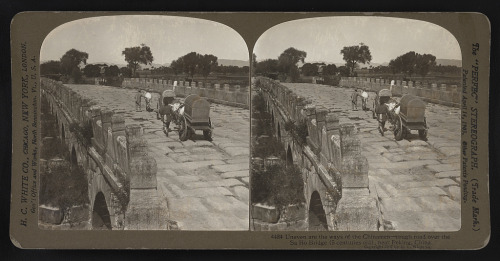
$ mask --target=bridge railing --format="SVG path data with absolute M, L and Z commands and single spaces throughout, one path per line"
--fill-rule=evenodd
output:
M 395 80 L 392 89 L 393 96 L 401 96 L 405 94 L 411 94 L 423 98 L 425 101 L 444 105 L 448 106 L 459 107 L 461 98 L 459 89 L 457 85 L 440 84 L 418 81 L 408 81 Z M 341 87 L 358 88 L 370 91 L 377 92 L 383 89 L 390 89 L 391 84 L 391 80 L 362 77 L 342 77 L 339 84 Z
M 264 77 L 258 78 L 259 86 L 263 87 L 283 110 L 291 120 L 295 122 L 306 121 L 308 130 L 308 135 L 306 139 L 307 144 L 315 154 L 325 169 L 333 169 L 334 172 L 340 172 L 341 178 L 342 188 L 368 188 L 368 163 L 367 158 L 361 155 L 361 143 L 358 136 L 356 127 L 350 123 L 339 124 L 339 112 L 329 112 L 325 107 L 313 105 L 313 101 L 301 97 L 294 93 L 285 86 L 273 80 Z
M 91 101 L 59 82 L 49 79 L 42 78 L 42 88 L 46 91 L 50 92 L 64 110 L 68 112 L 67 117 L 71 117 L 76 123 L 91 123 L 92 131 L 91 147 L 99 154 L 103 161 L 102 163 L 114 173 L 118 177 L 118 182 L 122 181 L 128 184 L 122 184 L 131 189 L 138 188 L 142 189 L 149 188 L 156 188 L 156 162 L 153 157 L 149 156 L 147 152 L 147 143 L 143 137 L 143 129 L 138 125 L 125 125 L 125 121 L 123 117 L 106 108 L 101 108 Z M 127 195 L 131 192 L 127 190 Z
M 304 191 L 306 198 L 311 197 L 311 202 L 308 206 L 310 212 L 314 192 L 318 192 L 323 209 L 327 217 L 328 230 L 351 230 L 364 231 L 377 230 L 380 223 L 380 211 L 376 202 L 376 196 L 370 190 L 368 175 L 368 159 L 361 154 L 361 144 L 356 126 L 350 123 L 339 123 L 339 112 L 332 112 L 319 105 L 314 105 L 314 102 L 299 96 L 280 83 L 267 78 L 256 78 L 256 85 L 264 90 L 264 97 L 268 102 L 268 106 L 272 106 L 274 115 L 281 114 L 277 120 L 282 121 L 307 122 L 307 132 L 306 143 L 295 142 L 293 138 L 282 138 L 281 141 L 293 146 L 289 147 L 301 155 L 302 161 L 297 162 L 302 169 L 305 178 Z
M 224 84 L 214 84 L 199 82 L 178 81 L 146 78 L 125 78 L 122 83 L 122 87 L 126 88 L 143 89 L 154 92 L 161 93 L 165 90 L 174 90 L 174 82 L 177 82 L 177 86 L 175 86 L 175 92 L 177 96 L 184 97 L 192 94 L 196 94 L 202 97 L 204 97 L 213 102 L 243 108 L 249 108 L 250 101 L 249 100 L 249 87 L 245 86 Z

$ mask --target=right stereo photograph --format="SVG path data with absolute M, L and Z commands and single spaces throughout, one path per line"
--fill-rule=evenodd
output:
M 456 231 L 461 229 L 460 150 L 462 59 L 459 43 L 449 31 L 433 23 L 403 18 L 343 16 L 295 20 L 277 25 L 266 31 L 257 42 L 252 55 L 250 213 L 250 230 L 259 231 Z

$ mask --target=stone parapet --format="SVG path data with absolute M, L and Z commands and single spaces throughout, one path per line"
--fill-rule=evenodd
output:
M 165 217 L 168 213 L 168 208 L 157 195 L 157 165 L 155 159 L 148 154 L 147 143 L 143 136 L 143 128 L 138 125 L 125 125 L 124 117 L 106 108 L 98 107 L 95 103 L 59 82 L 49 79 L 41 78 L 42 93 L 49 96 L 51 101 L 58 107 L 68 121 L 82 125 L 87 124 L 91 125 L 92 134 L 91 143 L 85 147 L 81 147 L 79 151 L 85 151 L 89 164 L 83 163 L 83 167 L 94 168 L 99 167 L 107 182 L 114 192 L 125 206 L 131 216 L 126 219 L 130 227 L 125 226 L 125 229 L 139 228 L 148 229 L 166 229 Z M 150 84 L 154 86 L 159 86 L 163 83 L 157 80 L 132 79 L 129 83 L 137 83 Z M 144 196 L 152 201 L 146 201 L 134 197 Z M 148 220 L 147 225 L 140 220 Z
M 361 187 L 368 188 L 368 162 L 366 158 L 361 155 L 361 145 L 355 126 L 351 124 L 345 124 L 339 125 L 339 112 L 329 112 L 324 108 L 295 94 L 285 86 L 273 80 L 261 77 L 257 79 L 259 86 L 271 96 L 282 110 L 286 112 L 291 120 L 296 122 L 300 119 L 305 119 L 307 124 L 308 134 L 306 141 L 311 150 L 318 158 L 321 163 L 326 169 L 333 168 L 342 174 L 342 187 Z
M 134 78 L 125 78 L 122 83 L 123 88 L 143 89 L 152 92 L 161 93 L 166 90 L 174 90 L 176 95 L 180 97 L 186 97 L 192 94 L 196 94 L 212 102 L 237 107 L 248 109 L 250 104 L 249 87 L 245 86 L 224 84 L 213 84 L 201 82 L 195 82 L 168 80 L 147 79 L 149 80 Z
M 457 85 L 440 84 L 416 81 L 417 82 L 409 81 L 409 82 L 397 80 L 393 82 L 396 84 L 392 86 L 392 94 L 395 96 L 401 96 L 407 94 L 411 94 L 419 97 L 428 102 L 440 104 L 453 107 L 460 107 L 461 97 Z M 340 87 L 353 88 L 357 88 L 373 92 L 377 92 L 383 89 L 390 89 L 391 80 L 384 80 L 376 81 L 379 79 L 360 77 L 341 77 L 339 85 Z
M 327 217 L 328 229 L 335 230 L 378 230 L 379 211 L 374 196 L 369 193 L 368 164 L 367 158 L 361 154 L 361 144 L 356 127 L 352 124 L 339 124 L 340 112 L 330 112 L 323 107 L 309 100 L 294 93 L 285 86 L 276 81 L 262 77 L 258 77 L 254 79 L 258 90 L 264 92 L 268 103 L 273 104 L 275 116 L 278 112 L 285 122 L 290 121 L 296 123 L 304 121 L 307 125 L 307 135 L 305 144 L 295 143 L 291 146 L 302 153 L 302 161 L 298 162 L 306 176 L 305 189 L 306 199 L 313 191 L 318 191 Z M 263 209 L 256 211 L 254 205 L 254 217 L 253 224 L 256 230 L 288 229 L 282 224 L 263 219 Z M 359 83 L 366 85 L 376 84 L 380 85 L 382 81 L 358 79 Z

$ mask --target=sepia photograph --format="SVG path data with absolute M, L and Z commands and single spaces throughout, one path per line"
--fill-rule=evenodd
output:
M 62 24 L 49 33 L 43 42 L 40 53 L 41 95 L 41 131 L 39 213 L 39 228 L 54 230 L 77 229 L 84 230 L 249 230 L 249 143 L 250 127 L 249 94 L 249 57 L 246 43 L 238 33 L 226 25 L 202 19 L 170 16 L 140 15 L 119 15 L 87 18 Z
M 386 13 L 302 12 L 156 12 L 117 11 L 50 11 L 20 12 L 13 17 L 10 26 L 12 98 L 12 158 L 10 188 L 10 244 L 17 249 L 176 249 L 191 250 L 244 249 L 441 250 L 485 248 L 491 239 L 490 196 L 490 96 L 491 24 L 485 14 L 462 12 L 391 12 Z
M 347 16 L 337 16 L 294 20 L 274 26 L 260 36 L 253 51 L 252 72 L 251 187 L 251 230 L 258 231 L 457 231 L 461 229 L 461 175 L 460 168 L 462 61 L 460 45 L 451 33 L 442 27 L 429 22 L 402 18 Z

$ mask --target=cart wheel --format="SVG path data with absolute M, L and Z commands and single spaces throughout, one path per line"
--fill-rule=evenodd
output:
M 394 132 L 394 136 L 396 141 L 399 141 L 403 139 L 405 135 L 405 130 L 402 124 L 402 122 L 399 116 L 397 116 L 396 118 L 395 116 Z
M 424 125 L 425 129 L 421 130 L 418 130 L 419 137 L 424 141 L 427 141 L 427 136 L 428 132 L 427 130 L 426 121 L 424 117 Z
M 181 121 L 180 119 L 179 135 L 179 139 L 182 141 L 186 141 L 188 138 L 189 130 L 187 124 L 187 119 L 186 121 L 185 117 L 182 117 Z
M 203 130 L 203 134 L 205 139 L 209 141 L 212 141 L 212 129 L 210 129 L 208 130 Z M 211 128 L 211 122 L 209 118 L 209 127 Z

